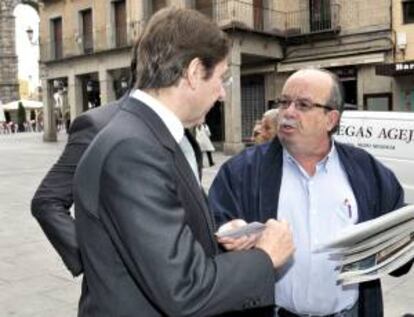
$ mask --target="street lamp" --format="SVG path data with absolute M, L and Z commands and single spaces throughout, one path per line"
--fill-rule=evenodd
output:
M 33 37 L 34 33 L 33 28 L 30 27 L 32 26 L 28 26 L 28 28 L 26 30 L 27 36 L 30 43 L 34 46 L 39 45 L 39 44 L 38 40 L 33 40 Z

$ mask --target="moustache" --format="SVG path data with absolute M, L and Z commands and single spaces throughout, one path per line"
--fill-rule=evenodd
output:
M 293 119 L 285 118 L 281 117 L 279 121 L 279 125 L 284 126 L 286 126 L 294 128 L 298 127 L 298 123 L 297 121 Z

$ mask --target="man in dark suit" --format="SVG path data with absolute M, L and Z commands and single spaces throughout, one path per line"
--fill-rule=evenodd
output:
M 64 150 L 58 160 L 50 170 L 41 182 L 32 200 L 31 209 L 33 215 L 39 223 L 46 236 L 62 259 L 65 265 L 74 277 L 80 275 L 83 271 L 79 248 L 77 241 L 74 219 L 71 214 L 70 209 L 73 204 L 73 179 L 77 165 L 83 154 L 98 132 L 106 125 L 119 109 L 120 105 L 124 99 L 126 99 L 131 89 L 135 84 L 136 53 L 137 45 L 134 45 L 132 52 L 130 79 L 130 89 L 121 99 L 100 107 L 90 110 L 75 118 L 68 132 L 68 140 Z M 189 131 L 185 129 L 185 134 L 194 149 L 200 178 L 202 170 L 202 154 L 196 141 Z
M 79 316 L 212 316 L 224 313 L 272 305 L 274 301 L 274 270 L 287 260 L 293 252 L 291 233 L 286 223 L 271 220 L 266 223 L 266 227 L 253 250 L 219 253 L 214 234 L 214 224 L 194 168 L 193 159 L 183 136 L 184 128 L 195 126 L 201 120 L 216 101 L 225 97 L 225 84 L 228 67 L 229 40 L 219 27 L 199 12 L 185 9 L 166 8 L 157 12 L 149 21 L 140 39 L 137 55 L 137 89 L 123 102 L 119 111 L 96 137 L 81 159 L 75 174 L 74 187 L 76 226 L 84 271 L 82 291 L 79 307 Z

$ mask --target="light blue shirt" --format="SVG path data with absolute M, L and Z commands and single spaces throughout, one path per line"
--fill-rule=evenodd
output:
M 337 277 L 339 273 L 338 262 L 330 257 L 328 252 L 312 252 L 318 245 L 332 238 L 343 228 L 355 224 L 358 219 L 358 211 L 354 195 L 346 174 L 339 160 L 336 149 L 333 144 L 330 153 L 317 164 L 315 174 L 311 177 L 285 149 L 283 153 L 283 170 L 278 209 L 278 219 L 285 219 L 291 224 L 296 250 L 293 259 L 280 271 L 275 287 L 276 295 L 276 304 L 292 312 L 304 314 L 327 315 L 352 307 L 358 298 L 358 285 L 342 286 L 337 284 Z

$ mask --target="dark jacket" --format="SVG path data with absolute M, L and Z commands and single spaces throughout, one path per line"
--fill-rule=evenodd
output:
M 118 102 L 114 102 L 107 105 L 89 111 L 77 117 L 73 122 L 69 130 L 69 135 L 67 143 L 63 152 L 60 157 L 47 174 L 40 184 L 32 200 L 31 209 L 33 215 L 39 223 L 43 231 L 62 259 L 66 266 L 74 276 L 81 274 L 83 270 L 80 258 L 79 249 L 76 237 L 74 218 L 71 216 L 70 209 L 73 203 L 73 196 L 72 191 L 73 179 L 77 164 L 84 152 L 98 132 L 105 126 L 118 110 L 119 106 Z
M 209 196 L 210 207 L 219 226 L 232 219 L 239 218 L 245 219 L 247 222 L 258 221 L 264 222 L 270 218 L 276 218 L 277 214 L 283 162 L 282 147 L 277 139 L 263 145 L 250 148 L 226 162 L 221 168 L 210 189 Z M 358 204 L 360 223 L 377 217 L 403 206 L 404 202 L 404 194 L 402 188 L 393 173 L 364 150 L 339 143 L 335 143 L 339 158 L 346 172 Z M 359 317 L 365 317 L 383 316 L 383 310 L 380 280 L 360 284 Z M 409 269 L 410 264 L 395 272 L 396 275 L 403 274 Z
M 125 96 L 119 100 L 97 108 L 88 111 L 82 114 L 75 119 L 70 127 L 68 140 L 64 150 L 60 157 L 41 182 L 32 200 L 31 209 L 33 215 L 39 223 L 41 227 L 48 239 L 54 247 L 73 276 L 79 276 L 83 271 L 82 263 L 80 258 L 79 249 L 76 237 L 74 219 L 70 213 L 70 209 L 73 203 L 73 195 L 72 191 L 74 174 L 78 163 L 83 154 L 96 135 L 110 120 L 119 111 L 121 101 L 128 97 Z M 200 150 L 194 138 L 186 131 L 186 134 L 195 151 L 196 156 L 201 176 L 202 159 Z
M 213 223 L 203 193 L 181 149 L 159 117 L 146 105 L 130 97 L 117 114 L 97 136 L 82 158 L 75 175 L 75 203 L 76 225 L 84 269 L 82 295 L 79 306 L 79 317 L 92 316 L 102 317 L 125 316 L 212 316 L 228 311 L 272 305 L 274 293 L 274 273 L 270 259 L 262 250 L 256 250 L 219 254 L 214 235 Z

